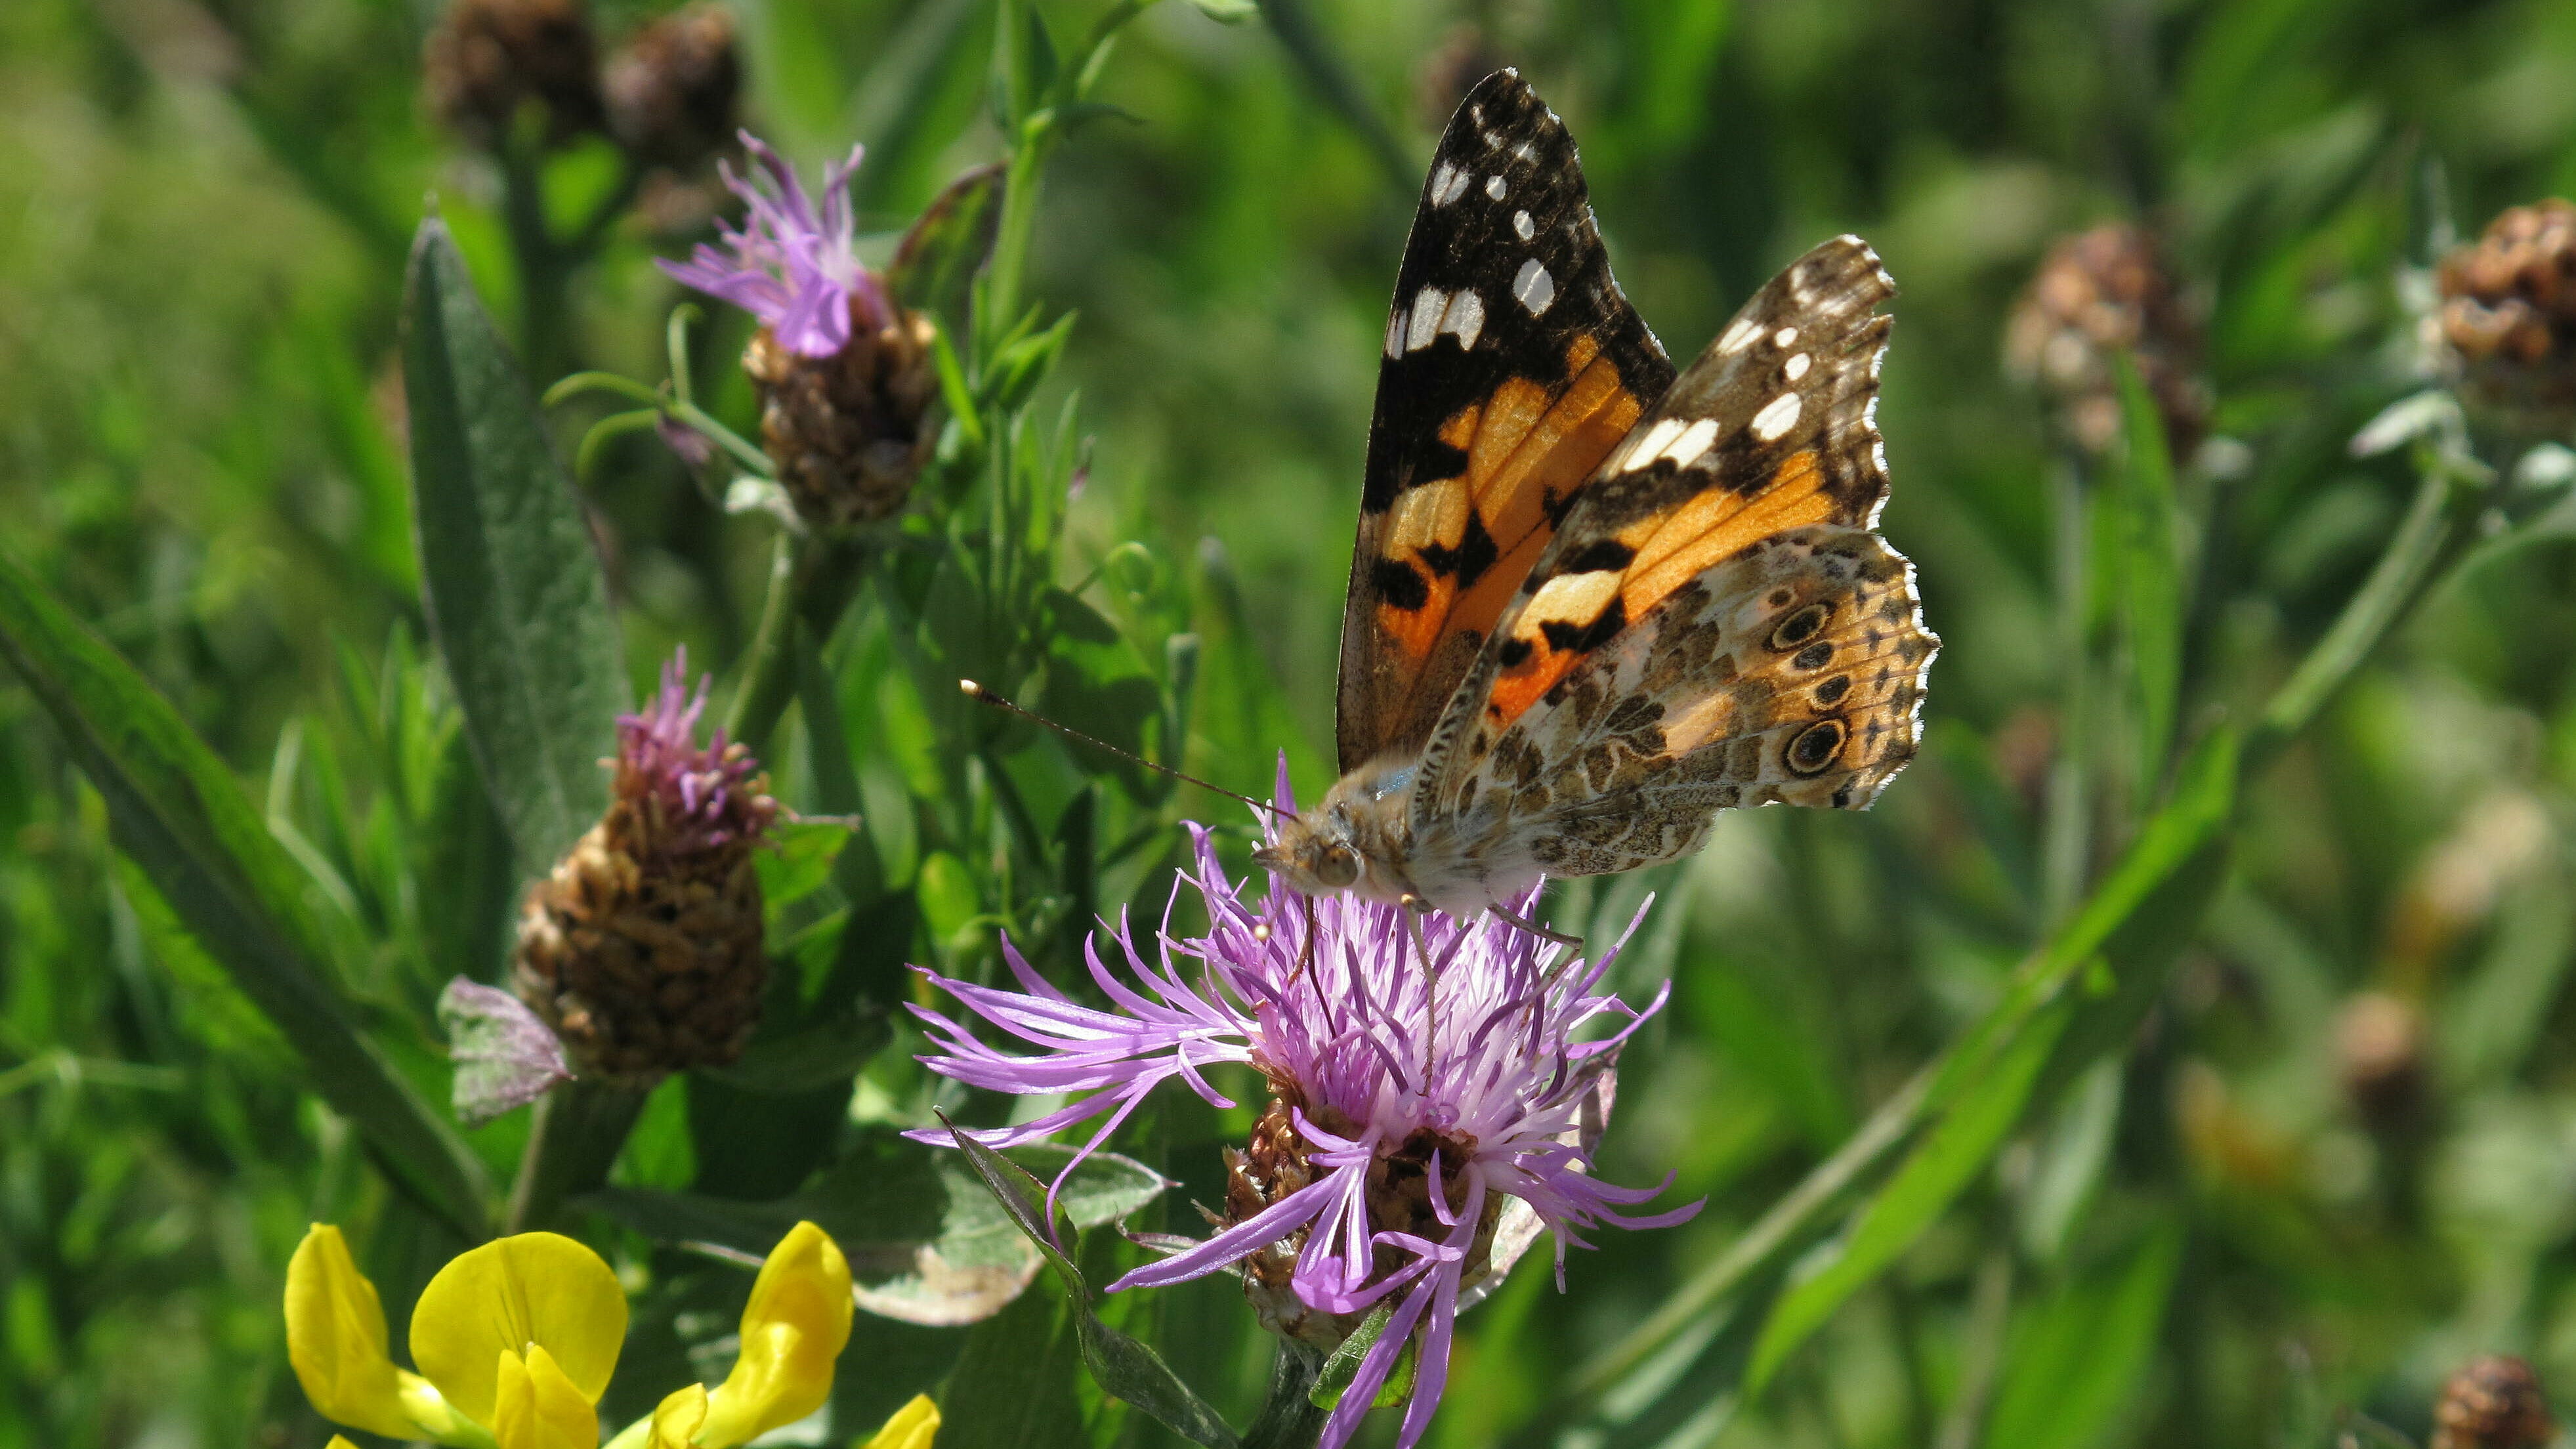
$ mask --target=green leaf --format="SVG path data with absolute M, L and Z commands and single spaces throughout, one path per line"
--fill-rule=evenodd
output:
M 1393 1298 L 1382 1300 L 1325 1360 L 1309 1393 L 1309 1401 L 1317 1408 L 1328 1410 L 1336 1408 L 1350 1389 L 1368 1352 L 1382 1336 L 1397 1307 Z M 1370 1404 L 1372 1410 L 1404 1403 L 1412 1391 L 1417 1364 L 1417 1343 L 1409 1339 L 1399 1351 L 1399 1356 Z
M 1239 24 L 1258 16 L 1260 8 L 1250 0 L 1190 0 L 1190 4 L 1201 13 L 1224 24 Z
M 2167 1225 L 2154 1233 L 2111 1273 L 2069 1284 L 2039 1306 L 2014 1335 L 1984 1442 L 2001 1449 L 2083 1449 L 2098 1442 L 2127 1404 L 2150 1365 L 2182 1255 L 2183 1234 L 2178 1225 Z
M 831 880 L 837 857 L 853 834 L 853 826 L 844 819 L 801 819 L 782 822 L 772 833 L 773 849 L 763 850 L 753 860 L 761 885 L 764 908 L 774 924 L 778 910 L 814 892 Z
M 2132 694 L 2138 711 L 2139 787 L 2152 794 L 2161 777 L 2173 734 L 2179 693 L 2185 604 L 2173 471 L 2162 415 L 2132 359 L 2119 358 L 2119 380 L 2125 435 L 2125 461 L 2119 473 L 2120 536 L 2118 582 L 2122 623 L 2127 640 Z
M 1796 1348 L 1847 1300 L 1912 1246 L 1986 1165 L 2017 1124 L 2040 1082 L 2079 1070 L 2127 1034 L 2099 1026 L 2106 1021 L 2130 1024 L 2161 981 L 2161 966 L 2188 936 L 2215 889 L 2234 802 L 2238 753 L 2233 732 L 2221 729 L 2202 742 L 2185 765 L 2170 803 L 2149 821 L 2132 848 L 2004 999 L 1969 1032 L 1925 1096 L 1936 1124 L 1889 1181 L 1862 1205 L 1842 1243 L 1773 1306 L 1755 1346 L 1747 1384 L 1758 1391 Z M 2069 991 L 2079 973 L 2107 955 L 2129 967 L 2099 1011 L 2084 1011 L 2073 1037 L 2082 1047 L 2061 1057 L 2061 1040 L 2086 1004 Z
M 388 1173 L 456 1230 L 478 1240 L 486 1230 L 486 1182 L 472 1151 L 351 1022 L 303 912 L 300 874 L 222 761 L 140 674 L 8 558 L 0 557 L 0 649 L 55 720 L 74 756 L 106 801 L 113 840 L 149 877 L 171 910 L 302 1057 L 322 1098 L 354 1122 Z
M 979 1178 L 1012 1221 L 1045 1258 L 1066 1291 L 1068 1304 L 1076 1317 L 1083 1357 L 1100 1389 L 1136 1407 L 1177 1434 L 1212 1449 L 1232 1449 L 1239 1441 L 1218 1413 L 1185 1384 L 1151 1347 L 1101 1322 L 1090 1308 L 1090 1287 L 1051 1231 L 1044 1207 L 1045 1187 L 1025 1170 L 950 1125 L 952 1136 Z
M 614 750 L 616 718 L 629 701 L 620 641 L 601 566 L 578 500 L 552 451 L 530 391 L 476 293 L 442 220 L 424 220 L 412 249 L 404 308 L 404 366 L 424 596 L 435 637 L 462 706 L 477 759 L 510 830 L 522 874 L 542 870 L 566 852 L 607 807 L 607 783 L 599 761 Z
M 972 277 L 990 257 L 997 234 L 1006 167 L 993 162 L 965 172 L 949 183 L 907 230 L 886 273 L 886 282 L 904 307 L 928 313 L 952 336 L 965 336 Z

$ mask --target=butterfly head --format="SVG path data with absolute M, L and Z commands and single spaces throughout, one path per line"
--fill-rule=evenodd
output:
M 1401 867 L 1403 835 L 1412 769 L 1361 769 L 1345 777 L 1309 812 L 1280 820 L 1271 839 L 1254 851 L 1255 863 L 1284 877 L 1291 887 L 1309 895 L 1351 891 L 1368 898 L 1392 902 L 1413 891 Z

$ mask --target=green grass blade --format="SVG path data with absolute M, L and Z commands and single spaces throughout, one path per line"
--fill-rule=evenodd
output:
M 179 919 L 300 1055 L 322 1097 L 356 1125 L 391 1176 L 458 1231 L 478 1240 L 487 1229 L 486 1186 L 480 1165 L 463 1142 L 353 1024 L 329 975 L 300 903 L 301 876 L 225 764 L 148 681 L 13 562 L 0 557 L 0 648 L 59 726 L 83 768 L 107 802 L 113 840 L 153 881 Z
M 2162 415 L 2133 362 L 2125 357 L 2118 362 L 2126 457 L 2119 474 L 2119 595 L 2122 624 L 2128 645 L 2131 697 L 2137 712 L 2138 786 L 2152 799 L 2173 739 L 2181 675 L 2185 605 L 2174 476 Z

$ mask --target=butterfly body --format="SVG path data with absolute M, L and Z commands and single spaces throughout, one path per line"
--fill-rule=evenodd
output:
M 1337 728 L 1343 777 L 1315 808 L 1282 825 L 1258 858 L 1294 885 L 1471 912 L 1516 898 L 1543 876 L 1619 872 L 1696 851 L 1720 810 L 1770 802 L 1863 809 L 1915 752 L 1925 677 L 1939 640 L 1922 625 L 1911 566 L 1873 531 L 1888 483 L 1874 412 L 1894 286 L 1867 244 L 1846 236 L 1821 244 L 1766 283 L 1690 367 L 1677 372 L 1612 279 L 1568 134 L 1517 75 L 1506 70 L 1478 84 L 1452 119 L 1427 180 L 1390 312 L 1344 628 Z

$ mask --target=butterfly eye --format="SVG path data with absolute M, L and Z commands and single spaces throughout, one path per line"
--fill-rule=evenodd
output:
M 1830 615 L 1831 604 L 1819 601 L 1810 604 L 1785 618 L 1776 626 L 1767 646 L 1774 652 L 1786 652 L 1803 644 L 1822 629 Z
M 1801 776 L 1811 776 L 1821 772 L 1836 760 L 1846 736 L 1846 728 L 1840 719 L 1827 719 L 1811 725 L 1792 740 L 1785 751 L 1785 761 L 1790 771 Z
M 1355 883 L 1359 876 L 1359 863 L 1353 852 L 1339 846 L 1328 849 L 1317 858 L 1313 871 L 1314 877 L 1320 884 L 1332 888 L 1347 887 Z

